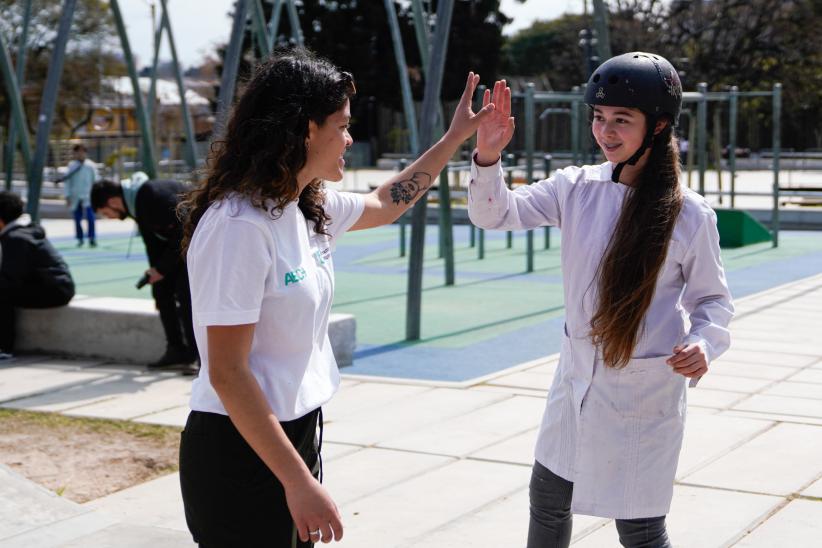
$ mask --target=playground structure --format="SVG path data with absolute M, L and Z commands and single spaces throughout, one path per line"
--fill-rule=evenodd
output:
M 733 209 L 737 196 L 772 196 L 772 210 L 769 236 L 774 247 L 778 245 L 780 199 L 787 195 L 794 197 L 819 197 L 822 192 L 793 190 L 780 187 L 781 84 L 776 83 L 770 91 L 740 91 L 734 87 L 726 92 L 708 92 L 707 84 L 699 84 L 697 91 L 685 92 L 683 116 L 688 119 L 691 149 L 688 159 L 688 172 L 696 159 L 699 193 L 706 195 L 728 196 Z M 416 157 L 440 136 L 445 125 L 440 96 L 454 0 L 440 0 L 435 14 L 429 13 L 430 4 L 421 0 L 412 0 L 411 4 L 416 40 L 426 77 L 423 104 L 419 113 L 414 105 L 394 1 L 384 0 L 400 81 L 404 118 L 409 138 L 408 160 Z M 24 76 L 26 34 L 31 14 L 32 0 L 25 0 L 23 32 L 14 68 L 6 42 L 0 37 L 0 67 L 13 115 L 8 132 L 11 150 L 17 142 L 26 167 L 28 190 L 28 212 L 37 221 L 45 162 L 65 53 L 77 0 L 64 0 L 54 51 L 39 111 L 35 148 L 32 152 L 19 89 Z M 584 89 L 575 88 L 569 92 L 536 91 L 534 84 L 528 84 L 522 93 L 514 93 L 514 100 L 521 105 L 524 148 L 506 156 L 504 169 L 510 186 L 514 183 L 514 174 L 524 172 L 523 183 L 532 184 L 539 170 L 547 176 L 551 170 L 551 151 L 536 151 L 536 134 L 539 121 L 552 114 L 567 114 L 570 118 L 572 164 L 587 163 L 592 149 L 586 142 L 589 132 L 587 108 L 583 101 Z M 267 0 L 272 7 L 270 19 L 265 20 L 262 0 L 236 0 L 221 79 L 213 137 L 218 139 L 234 99 L 244 34 L 249 21 L 256 55 L 260 59 L 273 52 L 284 10 L 289 18 L 292 44 L 303 44 L 298 11 L 294 0 Z M 184 162 L 192 172 L 205 160 L 198 156 L 166 0 L 160 0 L 161 16 L 156 29 L 150 91 L 145 105 L 118 0 L 109 0 L 133 91 L 141 139 L 139 167 L 151 177 L 157 176 L 158 166 L 150 120 L 156 89 L 159 48 L 164 36 L 169 42 L 185 130 Z M 772 99 L 772 191 L 768 194 L 736 191 L 736 132 L 739 100 L 758 97 Z M 427 203 L 425 195 L 408 215 L 411 228 L 407 295 L 406 338 L 411 341 L 420 339 L 420 316 Z M 730 190 L 706 190 L 705 175 L 708 168 L 708 105 L 728 104 L 728 110 Z M 466 162 L 454 162 L 441 173 L 438 189 L 439 254 L 444 260 L 445 286 L 454 285 L 453 217 L 449 178 L 471 169 Z M 607 12 L 603 2 L 594 2 L 594 23 L 599 34 L 598 46 L 600 60 L 608 57 Z M 534 231 L 526 232 L 526 273 L 534 270 Z M 471 244 L 477 246 L 479 259 L 485 256 L 485 232 L 471 229 Z M 733 213 L 726 225 L 737 227 L 753 220 Z M 400 254 L 406 255 L 406 221 L 400 223 Z M 719 110 L 714 109 L 714 134 L 719 135 Z M 550 230 L 545 228 L 545 248 L 550 248 Z M 508 233 L 505 244 L 511 248 L 513 235 Z M 738 239 L 739 246 L 747 241 L 743 232 Z M 714 137 L 715 149 L 721 139 Z M 720 209 L 720 228 L 724 214 Z

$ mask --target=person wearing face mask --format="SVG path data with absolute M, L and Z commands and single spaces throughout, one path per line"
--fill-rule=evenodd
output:
M 145 246 L 150 266 L 137 286 L 149 284 L 160 316 L 166 339 L 166 350 L 158 360 L 149 364 L 149 369 L 178 370 L 186 374 L 194 374 L 197 370 L 196 362 L 197 356 L 193 328 L 188 274 L 180 252 L 182 237 L 182 223 L 175 212 L 181 197 L 189 188 L 185 184 L 170 180 L 150 180 L 143 172 L 135 172 L 131 178 L 117 183 L 106 179 L 94 184 L 91 191 L 91 204 L 94 211 L 108 218 L 123 220 L 131 217 L 136 223 Z
M 720 256 L 716 216 L 704 198 L 680 185 L 678 147 L 674 131 L 680 112 L 683 91 L 676 70 L 666 59 L 653 53 L 633 52 L 611 58 L 596 69 L 589 80 L 584 99 L 592 111 L 592 134 L 607 160 L 604 164 L 567 167 L 548 179 L 511 191 L 504 185 L 499 155 L 513 136 L 514 120 L 510 115 L 510 91 L 503 81 L 496 84 L 491 100 L 501 106 L 479 126 L 469 194 L 469 214 L 473 223 L 485 229 L 516 230 L 556 225 L 562 232 L 562 263 L 566 318 L 560 358 L 537 439 L 531 483 L 528 548 L 566 547 L 570 544 L 572 513 L 614 518 L 620 542 L 625 547 L 670 548 L 665 524 L 684 430 L 687 378 L 693 386 L 730 344 L 729 323 L 734 311 Z

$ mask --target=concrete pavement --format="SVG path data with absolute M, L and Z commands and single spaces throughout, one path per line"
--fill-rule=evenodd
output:
M 346 527 L 342 547 L 508 548 L 524 546 L 528 517 L 527 487 L 535 437 L 557 356 L 553 356 L 465 382 L 412 381 L 345 375 L 341 391 L 325 409 L 325 483 L 341 509 Z M 676 547 L 818 547 L 822 533 L 822 342 L 819 332 L 822 306 L 822 274 L 739 299 L 733 327 L 733 348 L 714 365 L 696 389 L 689 390 L 689 416 L 668 525 Z M 82 505 L 73 505 L 0 468 L 0 546 L 187 546 L 176 473 Z M 0 406 L 182 426 L 186 416 L 190 380 L 170 374 L 149 373 L 138 366 L 28 356 L 0 366 Z M 609 520 L 575 515 L 574 547 L 618 547 L 615 528 Z

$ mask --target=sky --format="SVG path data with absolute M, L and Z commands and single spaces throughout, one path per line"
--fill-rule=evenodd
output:
M 173 30 L 181 62 L 186 68 L 199 63 L 207 53 L 213 52 L 217 44 L 228 42 L 231 24 L 229 14 L 233 5 L 233 0 L 167 0 Z M 507 35 L 529 26 L 536 19 L 552 19 L 569 12 L 582 13 L 583 0 L 527 0 L 522 4 L 514 0 L 502 0 L 502 12 L 515 20 L 503 30 Z M 140 67 L 151 62 L 153 36 L 150 6 L 153 0 L 126 0 L 120 2 L 133 51 Z M 161 59 L 171 58 L 166 40 L 161 50 Z M 159 1 L 155 1 L 157 13 L 159 18 Z

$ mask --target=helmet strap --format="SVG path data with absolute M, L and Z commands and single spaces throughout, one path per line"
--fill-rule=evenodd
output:
M 646 119 L 648 124 L 648 128 L 646 134 L 642 143 L 638 150 L 626 161 L 618 163 L 613 170 L 611 178 L 612 182 L 618 183 L 622 171 L 625 165 L 635 165 L 639 160 L 647 149 L 652 146 L 655 135 L 654 133 L 657 119 L 656 116 L 650 115 L 646 115 Z

